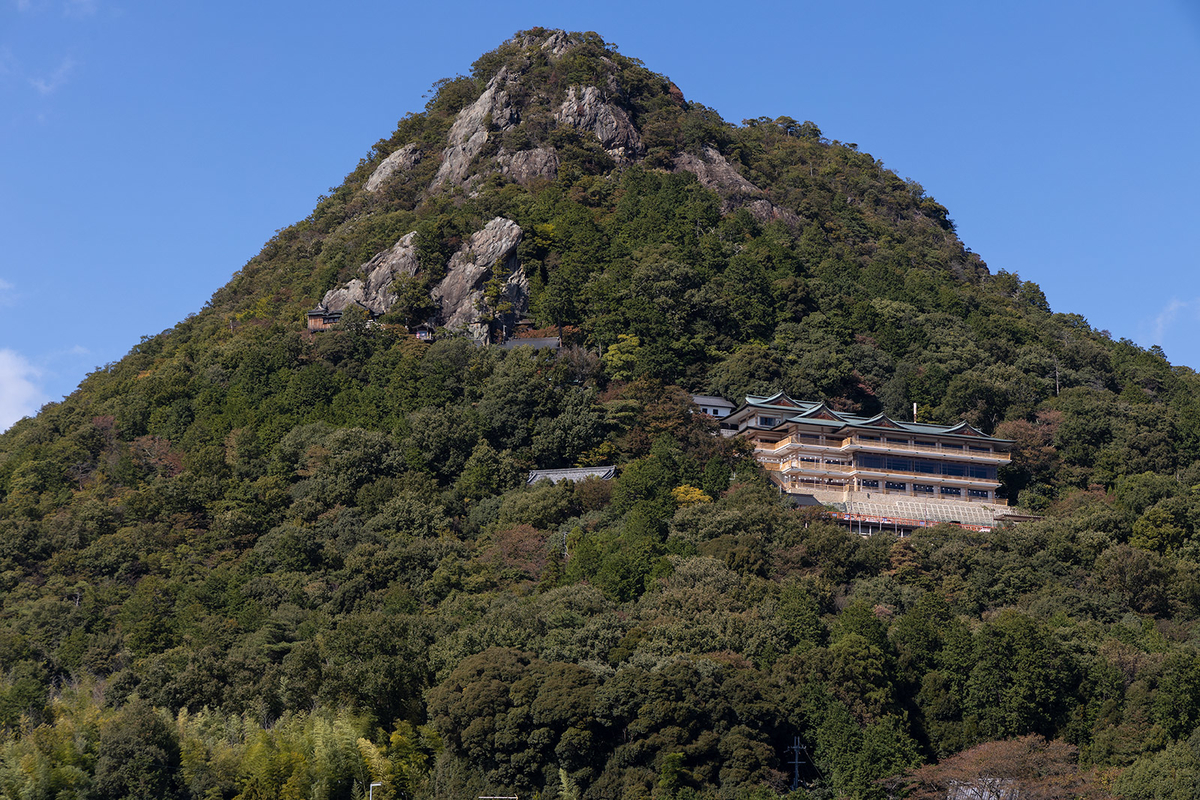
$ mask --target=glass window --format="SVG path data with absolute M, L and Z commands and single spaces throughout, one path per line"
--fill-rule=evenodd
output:
M 941 494 L 946 496 L 950 496 L 961 497 L 961 489 L 958 487 L 941 487 Z
M 863 489 L 878 489 L 879 484 L 877 480 L 861 480 L 860 484 Z
M 916 484 L 914 482 L 913 487 L 914 492 L 922 493 L 927 494 L 934 494 L 935 489 L 932 485 Z
M 888 490 L 901 491 L 905 491 L 907 487 L 906 483 L 901 482 L 885 481 L 885 488 Z

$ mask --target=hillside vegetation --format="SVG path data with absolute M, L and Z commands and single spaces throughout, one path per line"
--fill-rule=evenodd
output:
M 407 115 L 304 220 L 279 232 L 197 313 L 89 376 L 75 393 L 0 437 L 0 794 L 25 800 L 356 798 L 434 798 L 505 794 L 551 798 L 767 798 L 790 795 L 790 746 L 800 743 L 799 798 L 933 796 L 999 762 L 1014 779 L 1068 796 L 1191 797 L 1200 771 L 1200 382 L 1193 371 L 1050 308 L 1037 284 L 988 267 L 958 239 L 946 208 L 854 145 L 827 140 L 813 122 L 761 118 L 732 125 L 596 35 L 532 29 L 478 59 L 470 74 L 438 82 L 424 111 Z M 781 501 L 741 442 L 716 436 L 714 421 L 695 413 L 687 392 L 740 395 L 778 390 L 848 410 L 971 424 L 1019 445 L 1002 477 L 1009 500 L 1046 519 L 984 534 L 937 526 L 904 539 L 856 536 Z M 562 351 L 482 347 L 447 331 L 433 344 L 416 341 L 401 325 L 437 310 L 429 293 L 465 240 L 496 216 L 516 221 L 523 233 L 517 253 L 536 325 L 565 331 Z M 376 324 L 351 311 L 333 331 L 308 333 L 303 312 L 413 230 L 420 271 L 399 281 L 397 306 Z M 484 117 L 485 136 L 459 148 L 463 176 L 444 177 L 459 113 L 503 85 L 507 118 Z M 530 468 L 618 464 L 617 480 L 525 486 Z M 587 97 L 607 126 L 561 121 L 567 99 Z M 381 163 L 405 147 L 406 166 L 367 190 Z M 488 284 L 480 314 L 499 314 L 499 273 Z

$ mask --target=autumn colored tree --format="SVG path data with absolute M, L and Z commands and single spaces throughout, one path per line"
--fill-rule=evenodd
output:
M 1104 786 L 1105 782 L 1094 770 L 1082 770 L 1078 765 L 1076 748 L 1060 740 L 1049 740 L 1033 734 L 1017 738 L 984 743 L 934 764 L 925 765 L 909 774 L 910 797 L 943 800 L 950 798 L 1031 798 L 1050 800 L 1077 798 L 1096 800 L 1114 797 Z

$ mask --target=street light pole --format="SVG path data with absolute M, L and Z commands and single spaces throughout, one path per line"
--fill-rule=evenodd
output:
M 369 800 L 373 800 L 373 791 L 375 787 L 383 786 L 381 782 L 374 782 L 369 785 Z

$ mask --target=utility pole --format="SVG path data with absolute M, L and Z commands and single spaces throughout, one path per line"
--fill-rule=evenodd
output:
M 801 765 L 807 763 L 801 759 L 801 751 L 805 751 L 806 755 L 806 749 L 800 742 L 800 738 L 796 736 L 791 747 L 786 749 L 793 754 L 792 762 L 793 768 L 793 780 L 791 788 L 793 791 L 800 788 L 800 783 L 799 770 Z

